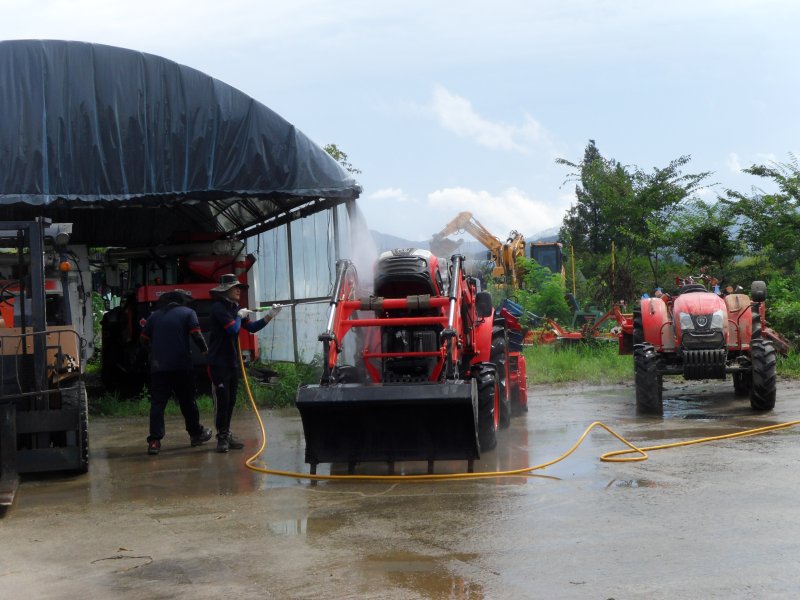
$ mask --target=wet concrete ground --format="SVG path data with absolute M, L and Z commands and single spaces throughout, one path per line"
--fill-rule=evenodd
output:
M 757 437 L 654 452 L 646 463 L 600 463 L 598 455 L 622 446 L 604 431 L 594 431 L 576 454 L 534 476 L 440 483 L 310 483 L 253 473 L 242 464 L 259 447 L 260 435 L 254 415 L 244 412 L 235 421 L 235 432 L 247 440 L 247 450 L 218 456 L 211 445 L 191 449 L 178 421 L 169 421 L 161 455 L 149 458 L 145 452 L 146 420 L 91 419 L 92 452 L 89 476 L 24 479 L 14 504 L 0 521 L 0 596 L 42 598 L 443 598 L 447 599 L 586 598 L 796 598 L 800 584 L 800 432 L 795 428 Z M 665 418 L 636 417 L 632 387 L 530 389 L 530 412 L 501 434 L 498 449 L 476 464 L 476 470 L 510 469 L 543 462 L 564 453 L 592 421 L 601 420 L 638 445 L 654 445 L 800 419 L 800 385 L 781 381 L 774 413 L 752 414 L 747 401 L 733 398 L 732 384 L 670 382 L 665 393 Z M 295 411 L 266 412 L 269 466 L 304 471 L 302 429 Z M 463 469 L 464 463 L 437 463 L 437 471 Z

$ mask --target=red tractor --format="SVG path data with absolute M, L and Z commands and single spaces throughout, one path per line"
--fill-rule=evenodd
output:
M 440 269 L 439 259 L 427 250 L 399 249 L 382 253 L 376 264 L 373 295 L 357 299 L 358 282 L 354 266 L 347 260 L 338 263 L 327 329 L 319 338 L 323 346 L 323 373 L 320 384 L 300 387 L 296 402 L 302 419 L 306 443 L 306 460 L 315 474 L 318 462 L 347 463 L 351 471 L 358 462 L 387 461 L 393 471 L 395 461 L 426 460 L 431 473 L 434 460 L 468 460 L 469 471 L 480 454 L 495 447 L 498 428 L 508 427 L 513 412 L 522 412 L 527 404 L 524 356 L 509 349 L 509 327 L 520 329 L 514 318 L 507 319 L 494 309 L 488 292 L 476 292 L 476 282 L 463 274 L 463 256 L 453 255 L 447 269 Z M 343 364 L 349 357 L 355 364 Z M 355 337 L 355 347 L 348 344 Z
M 675 298 L 658 292 L 657 297 L 643 298 L 634 309 L 632 334 L 637 410 L 642 413 L 663 414 L 662 379 L 663 375 L 682 375 L 686 380 L 723 379 L 731 373 L 736 395 L 749 395 L 751 406 L 754 410 L 764 411 L 774 409 L 776 394 L 776 352 L 772 342 L 764 337 L 766 284 L 761 281 L 752 282 L 751 297 L 741 293 L 732 293 L 724 297 L 707 289 L 699 280 L 710 277 L 678 279 L 681 286 Z

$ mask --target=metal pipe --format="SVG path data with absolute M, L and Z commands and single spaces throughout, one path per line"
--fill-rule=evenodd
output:
M 461 255 L 453 255 L 451 259 L 453 271 L 449 293 L 450 302 L 448 322 L 448 329 L 453 330 L 454 326 L 456 306 L 457 296 L 460 287 L 461 273 L 461 268 L 464 257 Z
M 330 300 L 330 308 L 328 321 L 326 329 L 326 333 L 333 333 L 332 329 L 335 321 L 336 309 L 342 289 L 345 275 L 348 269 L 352 266 L 352 262 L 347 259 L 342 259 L 337 262 L 337 275 L 333 293 Z

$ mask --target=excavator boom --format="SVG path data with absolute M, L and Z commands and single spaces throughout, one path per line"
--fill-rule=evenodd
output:
M 516 265 L 517 257 L 525 257 L 525 237 L 517 231 L 512 231 L 507 240 L 503 242 L 478 221 L 471 212 L 461 212 L 440 231 L 432 236 L 431 243 L 431 251 L 437 255 L 446 255 L 452 253 L 458 245 L 446 237 L 465 230 L 489 250 L 494 267 L 492 274 L 493 278 L 502 280 L 516 289 L 522 282 L 523 273 Z

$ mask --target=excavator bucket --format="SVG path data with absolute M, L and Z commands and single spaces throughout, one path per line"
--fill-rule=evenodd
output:
M 458 460 L 473 460 L 479 458 L 477 396 L 475 380 L 441 383 L 427 383 L 370 385 L 346 383 L 301 386 L 295 401 L 301 415 L 306 443 L 306 460 L 314 473 L 319 462 L 354 464 L 367 461 Z

